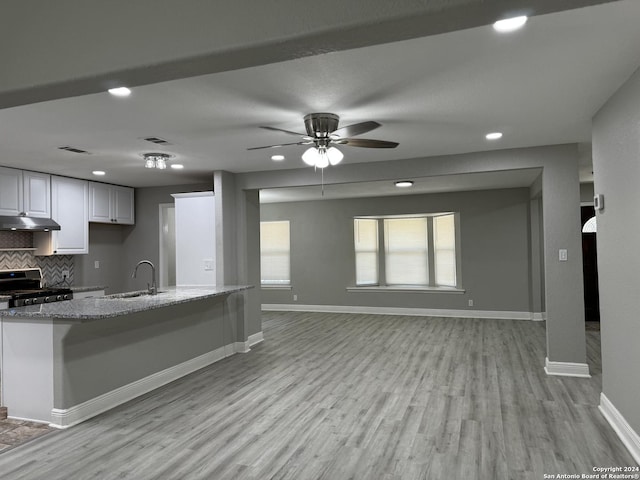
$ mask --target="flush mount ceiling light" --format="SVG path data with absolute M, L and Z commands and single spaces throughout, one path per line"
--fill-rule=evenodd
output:
M 283 161 L 285 158 L 285 156 L 283 155 L 272 155 L 271 158 L 274 161 Z
M 94 175 L 99 176 L 103 176 L 107 173 L 105 171 L 97 170 L 96 170 L 91 173 Z
M 519 16 L 496 21 L 493 25 L 494 30 L 501 33 L 506 33 L 514 31 L 524 26 L 527 21 L 528 17 L 526 16 Z
M 120 97 L 126 97 L 130 95 L 131 94 L 131 90 L 129 88 L 125 87 L 119 87 L 115 88 L 112 88 L 107 91 L 112 95 Z
M 142 155 L 145 160 L 145 168 L 154 169 L 152 168 L 163 170 L 167 168 L 167 160 L 173 156 L 163 153 L 146 153 Z
M 493 132 L 488 134 L 484 137 L 488 140 L 496 140 L 502 138 L 503 134 L 500 132 Z
M 169 166 L 173 169 L 183 169 L 184 167 L 184 165 L 180 164 L 173 164 Z
M 395 182 L 395 186 L 401 188 L 405 188 L 413 186 L 414 182 L 410 180 L 400 180 L 402 181 L 397 181 Z

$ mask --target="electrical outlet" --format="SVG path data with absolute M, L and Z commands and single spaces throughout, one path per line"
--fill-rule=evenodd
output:
M 94 267 L 95 269 L 99 269 L 100 267 L 100 263 L 97 259 L 95 262 L 94 260 Z
M 567 261 L 568 259 L 568 253 L 567 249 L 559 249 L 559 261 Z
M 204 259 L 204 270 L 206 271 L 210 271 L 214 270 L 214 261 L 211 259 Z
M 474 306 L 474 302 L 473 299 L 469 299 L 468 301 L 468 305 L 469 307 L 473 307 Z
M 293 301 L 297 301 L 298 297 L 297 294 L 294 294 L 293 297 Z
M 70 275 L 70 274 L 69 270 L 62 270 L 62 274 L 63 278 L 68 279 L 69 279 Z

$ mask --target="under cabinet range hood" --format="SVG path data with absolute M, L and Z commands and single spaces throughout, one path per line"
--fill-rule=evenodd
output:
M 59 230 L 61 229 L 60 225 L 50 218 L 43 218 L 24 216 L 0 216 L 0 230 L 5 231 L 46 231 Z

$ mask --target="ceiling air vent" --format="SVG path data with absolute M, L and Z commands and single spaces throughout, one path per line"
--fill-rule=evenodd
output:
M 163 145 L 171 145 L 170 142 L 167 141 L 163 139 L 156 137 L 147 137 L 143 140 L 156 144 Z
M 59 149 L 74 153 L 83 154 L 89 154 L 89 152 L 84 150 L 69 146 L 61 146 L 63 147 L 58 147 Z

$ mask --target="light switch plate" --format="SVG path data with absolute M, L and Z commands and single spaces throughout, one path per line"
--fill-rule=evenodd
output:
M 567 261 L 568 259 L 568 253 L 567 249 L 559 249 L 559 261 Z
M 599 211 L 604 209 L 604 196 L 601 194 L 596 194 L 593 199 L 594 203 L 594 210 L 598 210 Z

